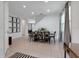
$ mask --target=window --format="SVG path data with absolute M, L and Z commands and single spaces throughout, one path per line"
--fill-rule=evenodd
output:
M 9 33 L 15 33 L 20 32 L 20 19 L 19 18 L 10 16 L 9 19 Z

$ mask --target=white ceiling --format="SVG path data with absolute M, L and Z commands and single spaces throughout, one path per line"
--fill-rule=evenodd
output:
M 15 15 L 19 17 L 26 18 L 30 18 L 36 15 L 39 15 L 41 13 L 45 15 L 54 14 L 60 14 L 63 9 L 65 5 L 66 1 L 50 1 L 46 3 L 43 1 L 17 1 L 19 2 L 15 1 L 11 1 L 10 3 L 9 1 L 9 10 L 10 14 Z M 50 9 L 50 12 L 48 13 L 45 11 L 48 9 Z M 26 5 L 26 8 L 23 8 L 23 5 Z M 34 12 L 33 16 L 32 13 L 32 12 Z

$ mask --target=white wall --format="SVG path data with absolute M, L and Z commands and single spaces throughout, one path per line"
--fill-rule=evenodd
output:
M 22 28 L 21 27 L 22 32 L 22 36 L 27 37 L 28 37 L 28 23 L 27 19 L 23 20 L 25 19 L 21 20 Z
M 20 32 L 16 33 L 8 33 L 8 36 L 11 36 L 13 40 L 14 39 L 17 38 L 22 37 L 22 20 L 21 22 L 22 19 L 20 17 Z M 18 16 L 11 14 L 9 11 L 9 16 L 17 17 Z M 9 25 L 8 24 L 8 26 L 9 26 Z M 8 32 L 9 32 L 9 31 L 8 30 Z
M 5 2 L 4 7 L 4 13 L 5 25 L 5 35 L 4 33 L 5 37 L 5 53 L 6 53 L 8 46 L 9 48 L 8 41 L 8 25 L 9 17 L 8 19 L 9 11 L 8 4 L 9 3 Z
M 23 36 L 28 37 L 28 20 L 23 18 L 24 17 L 19 17 L 20 19 L 20 32 L 16 33 L 10 33 L 7 35 L 12 36 L 13 39 L 15 39 Z M 9 10 L 9 16 L 17 17 L 17 15 L 12 14 Z
M 4 36 L 3 38 L 4 34 L 4 24 L 3 26 L 4 21 L 3 16 L 4 18 L 3 13 L 3 2 L 0 2 L 0 57 L 3 57 L 4 55 Z
M 59 19 L 60 19 L 58 15 L 52 15 L 50 16 L 46 16 L 37 23 L 34 25 L 33 26 L 33 31 L 38 30 L 40 28 L 45 28 L 51 32 L 52 34 L 55 30 L 57 32 L 56 34 L 57 36 L 56 37 L 58 40 L 59 36 Z
M 9 36 L 12 36 L 13 38 L 17 38 L 22 36 L 22 26 L 21 26 L 21 32 L 20 33 L 11 33 L 11 34 L 8 33 L 8 26 L 9 26 L 8 20 L 9 21 L 9 8 L 8 8 L 8 2 L 2 2 L 0 1 L 0 57 L 4 57 L 7 49 L 10 46 L 8 45 L 8 38 Z M 27 26 L 25 26 L 26 27 L 25 29 L 26 31 L 25 31 L 25 33 L 29 31 L 26 30 Z M 22 25 L 22 24 L 21 25 Z
M 73 2 L 71 2 L 71 20 L 72 18 L 71 23 L 71 27 L 72 39 L 72 43 L 79 43 L 79 2 L 77 1 L 78 2 L 75 1 Z
M 7 34 L 13 38 L 11 39 L 15 39 L 23 36 L 28 37 L 28 24 L 27 19 L 23 20 L 25 19 L 20 18 L 20 32 L 16 33 L 9 33 Z M 13 16 L 12 14 L 11 16 Z M 15 17 L 15 16 L 14 15 L 14 17 Z
M 5 55 L 5 53 L 8 47 L 8 37 L 7 33 L 8 27 L 8 3 L 6 2 L 1 2 L 0 0 L 0 57 L 4 57 Z
M 13 33 L 7 34 L 13 38 L 11 39 L 15 39 L 21 37 L 22 37 L 21 31 L 20 33 Z

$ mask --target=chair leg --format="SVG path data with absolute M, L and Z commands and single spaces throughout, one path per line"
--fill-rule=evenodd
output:
M 31 37 L 29 35 L 29 39 L 31 42 Z
M 54 40 L 54 44 L 55 42 L 55 36 L 53 38 Z
M 50 45 L 50 37 L 48 41 L 49 43 Z
M 54 39 L 54 44 L 55 42 L 55 37 Z
M 66 51 L 64 51 L 64 58 L 66 58 Z

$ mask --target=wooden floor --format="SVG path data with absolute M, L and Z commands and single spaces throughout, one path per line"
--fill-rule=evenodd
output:
M 31 41 L 27 38 L 23 37 L 22 38 L 18 38 L 13 40 L 13 44 L 9 47 L 6 53 L 5 57 L 9 57 L 14 54 L 14 53 L 19 52 L 33 56 L 41 58 L 63 58 L 64 57 L 63 44 L 58 42 L 57 40 L 55 44 L 52 39 L 50 45 L 49 43 L 37 42 Z

